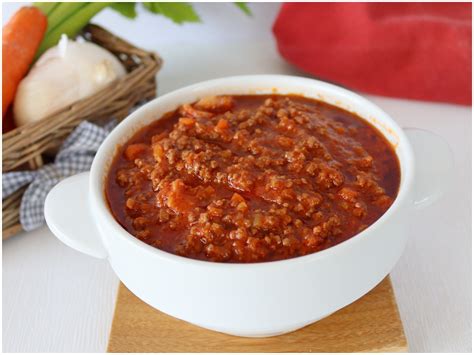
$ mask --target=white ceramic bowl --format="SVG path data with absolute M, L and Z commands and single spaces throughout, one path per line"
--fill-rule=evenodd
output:
M 305 78 L 275 75 L 255 75 L 219 79 L 196 84 L 167 94 L 152 101 L 133 113 L 113 130 L 101 146 L 93 162 L 91 171 L 64 180 L 51 191 L 46 200 L 45 213 L 47 224 L 58 238 L 73 248 L 96 257 L 107 258 L 121 281 L 136 295 L 150 305 L 172 316 L 209 329 L 240 336 L 270 336 L 292 331 L 323 318 L 358 299 L 379 283 L 392 269 L 403 251 L 406 240 L 406 217 L 417 206 L 425 206 L 439 197 L 447 180 L 452 162 L 449 148 L 434 135 L 418 130 L 409 132 L 414 137 L 416 157 L 421 157 L 415 173 L 415 154 L 406 134 L 386 113 L 366 99 L 348 90 L 323 82 Z M 104 180 L 118 144 L 125 143 L 134 132 L 184 103 L 190 103 L 204 96 L 220 94 L 270 94 L 297 94 L 322 100 L 356 113 L 377 127 L 394 146 L 401 165 L 401 183 L 399 193 L 393 204 L 381 218 L 361 233 L 342 243 L 326 250 L 305 256 L 281 261 L 250 264 L 229 264 L 200 261 L 173 255 L 150 246 L 133 237 L 116 222 L 109 210 L 104 195 Z M 437 179 L 430 178 L 432 174 L 437 174 Z

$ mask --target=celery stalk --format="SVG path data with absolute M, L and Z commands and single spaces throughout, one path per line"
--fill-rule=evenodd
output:
M 66 19 L 45 36 L 36 54 L 36 59 L 48 49 L 57 44 L 62 34 L 66 34 L 69 38 L 73 38 L 80 32 L 83 27 L 87 25 L 91 18 L 93 17 L 104 8 L 110 5 L 110 3 L 104 2 L 98 3 L 89 3 L 83 7 Z
M 63 2 L 58 4 L 54 9 L 48 16 L 48 26 L 47 30 L 46 35 L 51 32 L 59 25 L 63 22 L 69 20 L 67 19 L 83 7 L 87 6 L 87 3 L 75 2 Z
M 34 2 L 33 5 L 38 8 L 47 16 L 51 15 L 50 14 L 59 3 L 57 2 Z

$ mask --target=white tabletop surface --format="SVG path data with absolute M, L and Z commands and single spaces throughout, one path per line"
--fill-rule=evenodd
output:
M 412 216 L 408 247 L 391 274 L 401 315 L 411 351 L 471 352 L 472 263 L 471 228 L 471 107 L 429 103 L 368 96 L 385 110 L 403 127 L 417 127 L 427 129 L 441 136 L 451 145 L 455 160 L 455 188 L 437 204 Z M 57 240 L 47 228 L 43 227 L 33 232 L 20 234 L 3 243 L 3 301 L 3 352 L 105 352 L 111 325 L 118 280 L 107 261 L 95 259 L 81 254 L 67 247 Z M 237 74 L 268 73 L 301 74 L 283 61 L 278 54 L 270 28 L 278 11 L 279 4 L 250 4 L 254 15 L 250 18 L 243 15 L 232 4 L 197 4 L 196 8 L 204 23 L 178 26 L 163 18 L 141 13 L 138 21 L 127 20 L 108 10 L 96 17 L 95 21 L 139 46 L 157 51 L 166 61 L 158 77 L 160 94 L 203 80 Z M 3 22 L 18 8 L 19 4 L 3 4 Z

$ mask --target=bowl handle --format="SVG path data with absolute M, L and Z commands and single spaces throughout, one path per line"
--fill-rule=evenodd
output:
M 412 128 L 403 128 L 408 137 L 413 148 L 415 159 L 415 181 L 414 190 L 415 190 L 413 202 L 415 208 L 420 209 L 429 206 L 438 200 L 449 190 L 453 183 L 454 160 L 452 150 L 446 141 L 441 137 L 431 132 L 422 129 Z
M 65 179 L 56 185 L 49 193 L 46 198 L 44 210 L 46 222 L 53 234 L 64 243 L 70 247 L 86 254 L 99 258 L 106 258 L 107 254 L 106 250 L 102 243 L 99 232 L 91 215 L 91 211 L 89 203 L 89 172 L 85 172 Z

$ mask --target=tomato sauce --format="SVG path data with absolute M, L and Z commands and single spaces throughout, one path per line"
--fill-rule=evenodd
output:
M 352 237 L 380 218 L 397 197 L 400 181 L 399 162 L 392 146 L 376 128 L 354 114 L 323 102 L 294 95 L 210 96 L 192 104 L 186 104 L 139 131 L 119 149 L 108 174 L 106 194 L 110 209 L 118 222 L 130 233 L 144 242 L 170 253 L 201 260 L 242 263 L 280 260 L 309 254 L 331 247 Z

